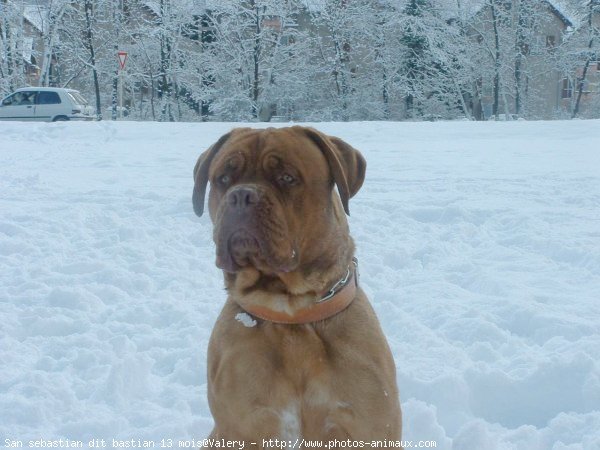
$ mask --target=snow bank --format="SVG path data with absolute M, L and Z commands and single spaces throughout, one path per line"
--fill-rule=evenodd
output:
M 407 440 L 435 440 L 442 449 L 600 449 L 600 186 L 600 121 L 565 122 L 457 123 L 322 123 L 316 127 L 344 138 L 363 152 L 368 160 L 367 181 L 351 204 L 351 228 L 357 243 L 362 285 L 370 296 L 395 354 Z M 206 396 L 206 349 L 210 331 L 224 299 L 220 272 L 215 267 L 209 219 L 195 217 L 191 208 L 192 168 L 198 155 L 233 124 L 80 123 L 29 124 L 0 122 L 0 387 L 0 446 L 8 439 L 92 439 L 202 439 L 212 427 Z

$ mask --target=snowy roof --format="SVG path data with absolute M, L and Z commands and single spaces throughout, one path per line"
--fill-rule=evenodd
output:
M 435 3 L 439 13 L 444 19 L 453 19 L 460 18 L 462 21 L 466 21 L 480 11 L 484 5 L 484 0 L 465 0 L 461 1 L 453 0 L 437 0 Z
M 317 12 L 322 11 L 325 7 L 326 0 L 301 0 L 301 2 L 309 12 L 313 13 Z
M 567 15 L 568 8 L 564 2 L 559 0 L 558 1 L 554 0 L 553 1 L 547 0 L 541 0 L 540 4 L 546 4 L 553 13 L 563 22 L 566 27 L 572 27 L 573 23 Z M 465 0 L 461 6 L 465 10 L 463 14 L 467 18 L 479 13 L 484 7 L 486 3 L 482 0 Z M 454 9 L 457 10 L 457 4 L 456 0 L 437 0 L 441 2 L 449 2 L 455 5 Z
M 158 14 L 159 14 L 160 9 L 159 7 L 159 3 L 156 1 L 149 0 L 146 0 L 142 1 L 142 4 L 152 11 L 153 13 Z
M 575 28 L 578 27 L 581 21 L 576 8 L 575 8 L 573 3 L 565 0 L 553 0 L 551 3 L 558 12 L 572 24 L 568 25 Z
M 563 2 L 554 1 L 552 2 L 548 0 L 542 1 L 549 6 L 551 10 L 558 18 L 562 20 L 566 27 L 572 27 L 573 23 L 568 17 L 565 12 L 566 12 L 566 6 L 561 3 Z
M 180 0 L 175 3 L 170 4 L 180 9 L 184 9 L 190 12 L 194 13 L 199 14 L 203 13 L 206 9 L 211 9 L 218 5 L 222 3 L 218 0 Z M 156 15 L 160 15 L 160 0 L 142 0 L 142 4 L 152 11 Z
M 48 10 L 47 7 L 37 4 L 30 4 L 24 6 L 24 10 L 23 15 L 25 20 L 28 22 L 41 33 L 45 32 L 46 23 L 48 14 Z

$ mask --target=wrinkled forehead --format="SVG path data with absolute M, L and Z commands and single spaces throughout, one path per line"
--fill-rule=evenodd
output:
M 268 157 L 276 157 L 285 165 L 290 165 L 298 169 L 307 177 L 313 177 L 320 178 L 329 177 L 329 171 L 326 159 L 319 148 L 305 135 L 290 129 L 278 129 L 271 128 L 263 130 L 245 129 L 234 131 L 231 137 L 215 157 L 211 166 L 211 172 L 229 164 L 241 165 L 248 169 L 260 167 Z

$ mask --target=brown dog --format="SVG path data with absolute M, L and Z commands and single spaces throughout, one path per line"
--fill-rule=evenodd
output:
M 194 170 L 193 206 L 197 215 L 202 215 L 207 184 L 210 180 L 209 211 L 213 224 L 217 266 L 223 269 L 228 298 L 213 330 L 208 351 L 208 398 L 215 425 L 211 438 L 242 441 L 262 448 L 268 439 L 286 440 L 288 446 L 301 445 L 296 439 L 331 441 L 401 440 L 401 417 L 393 358 L 377 319 L 364 293 L 358 285 L 353 243 L 344 212 L 348 213 L 348 201 L 360 188 L 364 179 L 366 164 L 361 154 L 341 139 L 326 136 L 314 129 L 296 126 L 288 128 L 257 130 L 246 128 L 236 129 L 222 137 L 199 158 Z

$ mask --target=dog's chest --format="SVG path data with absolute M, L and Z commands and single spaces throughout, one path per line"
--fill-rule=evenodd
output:
M 295 396 L 291 396 L 287 398 L 288 403 L 277 410 L 277 418 L 279 422 L 279 438 L 292 442 L 296 439 L 315 437 L 325 437 L 343 429 L 343 423 L 349 418 L 353 416 L 350 404 L 336 399 L 331 387 L 326 384 L 322 384 L 320 379 L 309 382 L 304 391 Z
M 360 398 L 353 395 L 355 388 L 352 383 L 345 383 L 341 379 L 349 373 L 353 373 L 357 362 L 346 356 L 357 352 L 343 339 L 339 339 L 340 331 L 330 326 L 325 330 L 309 326 L 283 326 L 264 322 L 240 311 L 232 310 L 230 320 L 218 322 L 209 352 L 209 387 L 213 409 L 237 411 L 236 417 L 246 417 L 253 430 L 261 429 L 267 435 L 294 442 L 298 439 L 320 439 L 349 436 L 350 424 L 356 421 L 362 408 Z
M 324 342 L 321 336 L 316 335 L 311 329 L 285 334 L 276 341 L 271 342 L 273 354 L 272 369 L 281 375 L 275 381 L 273 389 L 290 394 L 282 396 L 288 400 L 278 411 L 281 438 L 289 440 L 311 436 L 323 436 L 341 428 L 341 423 L 352 414 L 352 407 L 343 397 L 336 384 L 336 352 L 332 343 Z

